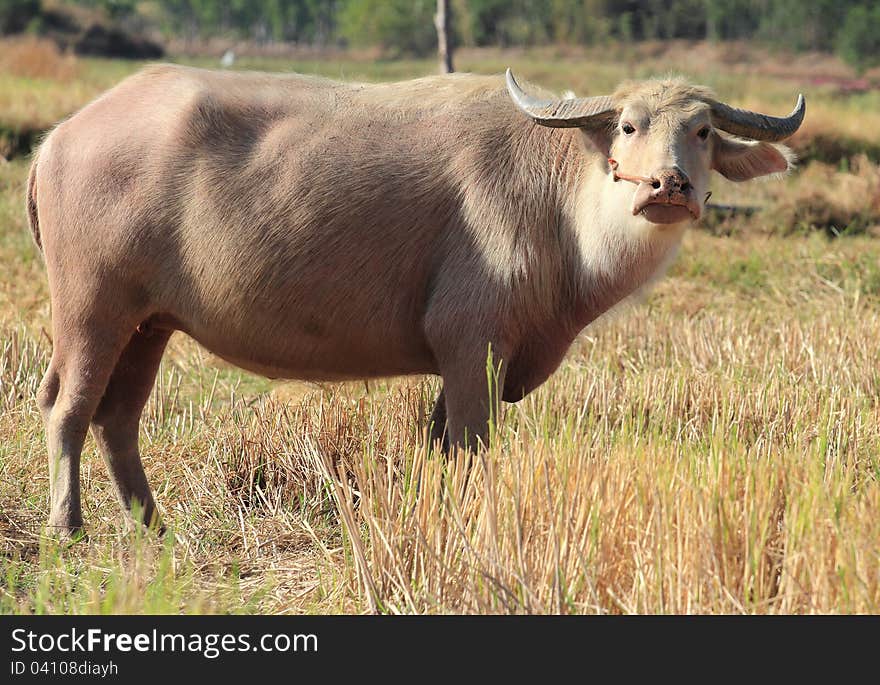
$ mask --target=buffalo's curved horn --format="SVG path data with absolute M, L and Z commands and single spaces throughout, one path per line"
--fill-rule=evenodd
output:
M 506 84 L 510 96 L 519 109 L 540 125 L 559 128 L 589 127 L 606 124 L 608 116 L 616 110 L 611 97 L 605 96 L 565 99 L 550 99 L 546 100 L 534 97 L 523 91 L 514 77 L 509 67 L 506 72 Z
M 796 107 L 787 117 L 775 117 L 733 107 L 717 101 L 709 101 L 713 121 L 718 128 L 735 135 L 759 141 L 776 142 L 787 138 L 794 134 L 800 126 L 804 118 L 805 112 L 805 100 L 803 95 L 799 95 Z

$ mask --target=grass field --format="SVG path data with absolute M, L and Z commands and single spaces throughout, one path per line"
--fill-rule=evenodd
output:
M 268 382 L 225 365 L 180 334 L 174 336 L 142 424 L 143 461 L 170 532 L 163 537 L 126 527 L 91 439 L 83 455 L 83 496 L 88 538 L 66 545 L 40 536 L 48 498 L 46 454 L 34 394 L 49 356 L 49 315 L 44 270 L 27 231 L 23 208 L 27 158 L 0 167 L 0 612 L 49 613 L 307 612 L 761 613 L 876 612 L 880 609 L 880 131 L 880 94 L 810 85 L 815 74 L 847 75 L 833 59 L 757 56 L 733 47 L 675 46 L 664 49 L 461 53 L 457 68 L 492 73 L 511 65 L 525 77 L 553 88 L 592 94 L 612 88 L 620 79 L 678 71 L 709 85 L 732 104 L 786 113 L 800 90 L 808 96 L 807 124 L 794 143 L 806 158 L 791 178 L 750 184 L 747 192 L 717 182 L 713 201 L 761 207 L 755 215 L 713 215 L 691 232 L 669 274 L 644 300 L 624 306 L 585 331 L 558 372 L 538 391 L 505 412 L 495 445 L 477 459 L 469 480 L 463 465 L 426 454 L 420 431 L 438 381 L 418 378 L 324 386 Z M 34 46 L 0 46 L 0 131 L 41 130 L 138 67 L 134 64 L 33 55 Z M 432 72 L 435 63 L 345 60 L 241 60 L 241 68 L 293 69 L 352 79 L 393 79 Z

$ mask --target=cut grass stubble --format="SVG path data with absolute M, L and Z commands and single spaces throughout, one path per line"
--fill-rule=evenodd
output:
M 42 424 L 33 398 L 51 347 L 45 275 L 28 236 L 22 208 L 26 159 L 0 166 L 0 594 L 0 611 L 29 613 L 214 612 L 563 613 L 878 612 L 880 598 L 880 249 L 870 236 L 878 223 L 876 159 L 852 157 L 845 168 L 815 163 L 787 181 L 750 185 L 748 197 L 765 211 L 715 227 L 726 238 L 690 231 L 678 262 L 648 297 L 587 329 L 550 382 L 499 417 L 495 442 L 468 467 L 465 460 L 445 460 L 425 450 L 422 430 L 437 390 L 436 380 L 417 378 L 335 386 L 272 384 L 227 367 L 180 334 L 173 337 L 141 425 L 145 466 L 169 531 L 164 539 L 126 525 L 91 440 L 83 455 L 83 491 L 88 537 L 68 547 L 40 537 L 49 493 Z M 82 60 L 69 87 L 45 77 L 0 71 L 0 82 L 27 96 L 0 105 L 6 120 L 24 124 L 37 114 L 53 120 L 121 77 L 131 66 Z M 587 93 L 661 65 L 660 61 L 564 68 L 544 55 L 462 55 L 463 68 L 498 72 L 509 62 L 534 81 Z M 792 89 L 792 80 L 771 75 L 747 76 L 710 65 L 699 75 L 746 106 L 778 111 Z M 395 78 L 435 68 L 433 63 L 311 65 L 336 77 Z M 849 104 L 821 96 L 817 131 L 861 136 Z M 721 183 L 714 197 L 722 203 L 738 199 L 736 188 Z M 834 241 L 806 233 L 816 227 L 852 236 Z M 741 100 L 747 92 L 767 94 L 768 103 Z
M 797 315 L 776 320 L 766 310 L 776 296 L 758 296 L 753 313 L 710 306 L 692 314 L 680 303 L 674 274 L 644 306 L 624 312 L 582 339 L 571 357 L 545 387 L 505 413 L 496 444 L 475 461 L 469 475 L 464 460 L 446 461 L 424 451 L 420 430 L 437 384 L 418 380 L 314 390 L 302 400 L 285 400 L 281 391 L 253 398 L 239 393 L 237 372 L 211 368 L 196 346 L 179 339 L 145 415 L 143 434 L 148 473 L 172 530 L 173 545 L 125 531 L 102 468 L 88 455 L 83 469 L 91 539 L 64 551 L 35 551 L 36 537 L 7 543 L 7 610 L 134 611 L 126 589 L 164 577 L 177 611 L 562 612 L 874 612 L 880 600 L 880 516 L 877 349 L 874 342 L 880 321 L 873 298 L 856 299 L 846 288 L 783 293 L 809 302 Z M 20 330 L 6 335 L 1 368 L 4 391 L 3 508 L 22 521 L 38 522 L 44 514 L 46 481 L 40 424 L 30 396 L 46 360 L 44 344 Z M 698 236 L 687 247 L 703 252 L 720 239 Z

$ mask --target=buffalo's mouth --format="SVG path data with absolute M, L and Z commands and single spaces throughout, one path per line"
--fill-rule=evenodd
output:
M 689 220 L 697 220 L 701 217 L 699 208 L 692 203 L 684 201 L 655 201 L 642 203 L 633 207 L 633 215 L 640 215 L 650 222 L 657 224 L 669 224 L 678 223 Z
M 677 224 L 690 219 L 696 220 L 700 218 L 700 206 L 696 198 L 696 191 L 684 171 L 676 167 L 658 169 L 651 178 L 641 177 L 633 177 L 639 182 L 632 200 L 632 216 L 642 216 L 653 224 Z M 619 177 L 615 168 L 615 181 Z
M 638 177 L 639 182 L 632 200 L 632 215 L 642 216 L 648 221 L 655 224 L 673 224 L 700 218 L 701 208 L 696 199 L 696 191 L 686 174 L 677 167 L 657 170 L 651 178 Z

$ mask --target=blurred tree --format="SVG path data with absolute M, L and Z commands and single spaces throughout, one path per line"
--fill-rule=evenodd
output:
M 435 7 L 434 0 L 347 0 L 342 7 L 339 19 L 339 34 L 352 45 L 376 45 L 391 56 L 403 54 L 428 55 L 436 49 L 436 35 L 433 20 Z
M 766 15 L 766 0 L 706 0 L 705 15 L 705 32 L 706 38 L 713 41 L 750 38 L 758 28 L 762 15 Z
M 555 43 L 600 44 L 610 38 L 624 41 L 680 39 L 755 40 L 781 49 L 835 51 L 860 69 L 873 63 L 877 50 L 877 0 L 634 0 L 446 0 L 451 10 L 451 36 L 457 45 L 502 46 Z M 271 40 L 327 44 L 340 41 L 349 44 L 378 46 L 391 56 L 401 54 L 430 55 L 437 47 L 433 18 L 437 0 L 63 0 L 52 0 L 50 8 L 55 13 L 66 4 L 79 4 L 101 9 L 108 18 L 139 30 L 160 27 L 168 34 L 200 39 L 223 34 L 254 40 Z M 21 31 L 41 15 L 40 0 L 0 0 L 0 32 Z
M 136 0 L 93 0 L 89 4 L 103 9 L 107 16 L 114 20 L 122 19 L 134 13 L 136 6 Z
M 867 68 L 880 64 L 880 5 L 873 3 L 855 5 L 849 8 L 842 26 L 837 35 L 837 52 L 844 60 L 861 72 Z
M 761 17 L 756 37 L 770 44 L 794 50 L 812 50 L 829 51 L 833 49 L 836 34 L 842 24 L 848 8 L 856 3 L 851 0 L 811 0 L 807 3 L 800 0 L 766 0 L 753 3 L 753 10 L 756 15 Z
M 647 39 L 655 39 L 668 40 L 676 38 L 686 38 L 690 39 L 703 38 L 706 32 L 706 5 L 705 0 L 676 0 L 672 3 L 667 0 L 647 0 L 643 5 L 645 10 L 640 13 L 643 18 L 641 22 L 641 37 Z
M 509 11 L 509 3 L 505 0 L 467 0 L 466 4 L 468 11 L 466 15 L 462 15 L 468 22 L 467 33 L 471 38 L 473 45 L 481 46 L 500 43 L 498 32 L 498 28 Z
M 39 0 L 0 0 L 0 34 L 16 33 L 25 29 L 31 21 L 38 17 L 41 9 Z
M 440 68 L 442 73 L 452 73 L 454 70 L 452 56 L 450 5 L 449 0 L 437 0 L 437 10 L 434 19 L 437 32 L 438 48 L 438 52 L 440 63 Z

